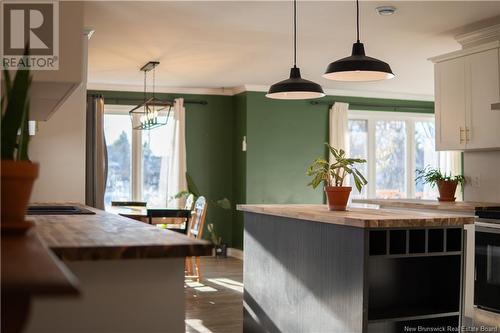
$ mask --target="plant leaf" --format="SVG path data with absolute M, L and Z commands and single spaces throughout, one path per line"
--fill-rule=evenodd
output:
M 194 181 L 190 175 L 186 171 L 186 178 L 188 189 L 188 191 L 194 195 L 196 197 L 202 196 Z
M 1 158 L 4 159 L 11 160 L 15 159 L 15 150 L 17 146 L 18 136 L 18 132 L 22 125 L 23 119 L 27 119 L 25 114 L 29 97 L 29 90 L 31 82 L 30 70 L 18 70 L 11 87 L 6 103 L 5 110 L 2 116 L 1 129 Z M 25 56 L 29 56 L 28 47 L 25 48 Z M 6 75 L 4 70 L 4 77 Z

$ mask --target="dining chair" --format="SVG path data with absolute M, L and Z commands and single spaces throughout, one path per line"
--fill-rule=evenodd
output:
M 148 223 L 154 225 L 161 225 L 168 229 L 186 234 L 189 227 L 189 220 L 191 217 L 191 212 L 193 208 L 194 195 L 191 194 L 187 196 L 185 204 L 183 209 L 148 209 Z
M 195 203 L 189 228 L 188 227 L 187 233 L 188 237 L 198 239 L 202 239 L 206 217 L 208 204 L 205 197 L 201 196 L 197 198 Z M 200 257 L 186 257 L 186 278 L 194 278 L 199 280 L 201 277 L 200 261 Z

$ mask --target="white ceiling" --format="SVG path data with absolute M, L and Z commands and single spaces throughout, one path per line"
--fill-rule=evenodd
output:
M 290 1 L 273 2 L 263 1 L 244 2 L 240 1 L 150 2 L 85 2 L 85 25 L 94 28 L 95 32 L 89 43 L 89 84 L 142 85 L 143 75 L 138 69 L 149 60 L 161 61 L 156 73 L 157 86 L 167 87 L 205 88 L 237 87 L 245 84 L 266 86 L 287 77 L 292 61 L 292 6 Z M 325 88 L 378 93 L 384 95 L 402 94 L 427 98 L 433 94 L 433 66 L 426 58 L 459 49 L 459 45 L 453 38 L 466 25 L 483 20 L 500 22 L 500 1 L 470 2 L 448 1 L 443 2 L 429 1 L 362 1 L 361 6 L 361 39 L 369 56 L 389 62 L 397 78 L 383 82 L 361 83 L 339 83 L 326 80 L 321 77 L 329 62 L 348 55 L 355 38 L 355 3 L 350 1 L 308 1 L 298 3 L 298 63 L 303 77 L 318 82 Z M 398 10 L 394 16 L 379 16 L 374 9 L 381 5 L 394 5 Z

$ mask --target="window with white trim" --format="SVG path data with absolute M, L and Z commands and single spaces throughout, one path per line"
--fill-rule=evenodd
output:
M 430 165 L 434 167 L 439 167 L 439 153 L 435 151 L 435 135 L 434 114 L 425 114 L 390 112 L 358 111 L 350 110 L 348 124 L 349 138 L 347 148 L 351 157 L 363 158 L 367 160 L 366 164 L 359 167 L 360 171 L 364 174 L 369 183 L 360 194 L 354 189 L 352 193 L 353 198 L 412 198 L 435 199 L 437 192 L 435 188 L 415 182 L 415 169 Z
M 174 127 L 174 121 L 168 121 L 166 125 L 149 130 L 133 130 L 131 119 L 128 112 L 135 106 L 105 104 L 104 129 L 108 154 L 108 174 L 105 195 L 105 205 L 110 206 L 112 201 L 145 201 L 151 206 L 165 206 L 167 202 L 166 181 L 167 176 L 172 143 Z

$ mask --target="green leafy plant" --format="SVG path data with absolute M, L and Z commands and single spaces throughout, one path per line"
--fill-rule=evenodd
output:
M 207 229 L 210 235 L 211 242 L 215 245 L 218 246 L 222 244 L 222 237 L 217 234 L 214 224 L 210 223 L 209 225 L 208 223 Z
M 0 105 L 2 114 L 1 121 L 1 158 L 4 160 L 29 160 L 28 155 L 29 129 L 28 127 L 29 111 L 29 91 L 32 79 L 29 70 L 18 70 L 13 81 L 12 80 L 8 70 L 3 69 L 3 79 L 4 83 Z M 25 56 L 29 56 L 27 47 L 25 51 Z
M 462 186 L 465 184 L 465 177 L 462 175 L 454 175 L 443 173 L 437 168 L 432 167 L 428 165 L 421 169 L 416 169 L 416 176 L 415 181 L 428 184 L 433 187 L 440 181 L 456 182 Z
M 195 199 L 202 195 L 191 176 L 186 172 L 186 178 L 188 190 L 183 190 L 175 194 L 171 200 L 175 199 L 186 198 L 190 195 L 194 195 Z M 231 201 L 227 198 L 223 198 L 216 200 L 211 199 L 207 198 L 208 202 L 215 207 L 227 210 L 231 209 Z
M 313 161 L 313 162 L 308 168 L 306 174 L 313 177 L 312 181 L 307 185 L 315 188 L 323 182 L 327 186 L 332 186 L 336 187 L 343 186 L 345 180 L 348 175 L 352 175 L 354 180 L 355 186 L 360 193 L 363 186 L 367 184 L 367 180 L 355 166 L 357 164 L 366 163 L 366 160 L 362 159 L 346 157 L 346 152 L 342 149 L 337 149 L 326 143 L 325 144 L 335 160 L 331 163 L 322 158 L 319 158 Z

